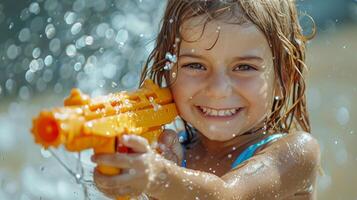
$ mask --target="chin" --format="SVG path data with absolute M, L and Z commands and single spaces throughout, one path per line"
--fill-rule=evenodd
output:
M 236 136 L 230 133 L 214 132 L 209 131 L 205 130 L 201 132 L 201 134 L 202 134 L 209 139 L 213 141 L 217 141 L 222 142 L 228 141 L 234 138 Z

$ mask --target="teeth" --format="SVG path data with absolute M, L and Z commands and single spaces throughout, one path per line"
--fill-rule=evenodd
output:
M 201 109 L 205 114 L 205 115 L 214 116 L 229 116 L 234 115 L 237 111 L 237 109 L 233 109 L 221 110 L 217 110 L 205 107 L 200 107 Z

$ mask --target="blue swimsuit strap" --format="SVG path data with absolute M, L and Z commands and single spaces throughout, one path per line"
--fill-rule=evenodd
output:
M 240 154 L 237 158 L 232 164 L 231 167 L 232 169 L 238 166 L 238 165 L 252 157 L 257 149 L 270 142 L 282 137 L 283 136 L 287 134 L 278 133 L 280 134 L 275 134 L 271 135 L 256 143 L 251 145 Z
M 184 130 L 178 132 L 179 142 L 182 143 L 186 142 L 188 139 L 188 135 L 186 131 Z M 187 164 L 186 163 L 186 158 L 185 160 L 186 156 L 185 148 L 183 145 L 183 157 L 184 157 L 182 161 L 181 166 L 186 168 Z
M 232 169 L 236 167 L 243 162 L 252 157 L 257 149 L 270 142 L 282 137 L 283 136 L 287 134 L 280 133 L 279 134 L 275 134 L 271 135 L 256 143 L 251 145 L 240 154 L 237 158 L 232 164 L 231 167 Z M 179 135 L 179 140 L 181 143 L 187 141 L 188 137 L 186 131 L 183 130 L 178 133 Z M 186 167 L 186 159 L 183 159 L 182 163 L 181 164 L 182 167 Z M 184 153 L 183 154 L 185 158 L 185 148 L 182 149 L 184 149 Z

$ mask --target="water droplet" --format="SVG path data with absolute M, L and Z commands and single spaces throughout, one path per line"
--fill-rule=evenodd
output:
M 37 59 L 38 58 L 39 58 L 41 54 L 41 49 L 39 47 L 35 47 L 37 48 L 34 48 L 32 54 L 33 58 Z
M 77 183 L 80 183 L 80 181 L 82 177 L 82 175 L 78 173 L 76 173 L 75 176 Z
M 115 41 L 118 43 L 125 43 L 128 39 L 129 35 L 127 30 L 123 29 L 119 30 L 116 36 Z
M 29 100 L 30 98 L 30 91 L 28 87 L 26 86 L 22 86 L 19 91 L 19 97 L 23 100 Z
M 105 37 L 105 33 L 107 30 L 108 28 L 109 30 L 109 25 L 106 23 L 101 23 L 97 26 L 96 31 L 95 33 L 100 37 Z
M 94 38 L 91 36 L 87 36 L 85 39 L 85 44 L 88 45 L 92 45 L 94 41 Z
M 51 152 L 43 148 L 41 150 L 41 155 L 45 158 L 50 158 L 52 156 Z
M 32 73 L 33 71 L 33 73 L 39 70 L 40 70 L 40 64 L 37 59 L 35 59 L 31 61 L 29 65 L 29 69 L 30 69 Z
M 168 51 L 165 55 L 165 59 L 171 61 L 169 62 L 176 63 L 177 62 L 177 58 L 176 55 L 173 55 L 169 52 Z
M 46 36 L 48 39 L 52 39 L 55 35 L 56 33 L 56 29 L 54 25 L 52 24 L 48 24 L 45 29 L 45 32 Z
M 19 33 L 18 39 L 22 42 L 26 42 L 30 40 L 31 34 L 31 32 L 29 28 L 23 28 Z
M 67 24 L 69 24 L 69 25 L 74 23 L 77 17 L 76 13 L 72 12 L 66 12 L 64 16 L 64 19 Z
M 72 57 L 76 55 L 77 51 L 76 47 L 74 46 L 76 45 L 71 44 L 67 46 L 66 50 L 66 54 L 70 57 Z
M 169 23 L 173 23 L 174 20 L 173 19 L 169 19 Z
M 43 74 L 42 79 L 47 83 L 48 83 L 52 80 L 53 76 L 53 71 L 50 69 L 46 69 Z
M 34 2 L 30 4 L 29 8 L 29 12 L 34 14 L 37 15 L 40 11 L 40 7 L 38 3 L 36 2 Z
M 78 34 L 81 30 L 82 28 L 82 24 L 78 22 L 74 24 L 73 25 L 71 28 L 71 33 L 74 35 Z
M 14 23 L 12 21 L 9 25 L 8 29 L 9 28 L 10 31 L 14 26 Z
M 32 83 L 34 79 L 34 73 L 30 68 L 25 74 L 25 78 L 28 83 Z
M 165 180 L 167 178 L 167 174 L 163 172 L 161 172 L 162 173 L 159 173 L 158 177 L 160 178 L 158 179 Z
M 164 70 L 169 71 L 171 70 L 173 65 L 169 62 L 166 62 L 164 68 Z
M 80 62 L 76 62 L 74 66 L 74 70 L 77 71 L 79 71 L 81 69 L 82 65 Z
M 28 8 L 24 8 L 21 12 L 20 15 L 20 19 L 23 21 L 27 20 L 30 16 L 30 12 L 29 12 Z
M 106 39 L 108 39 L 108 40 L 113 38 L 115 33 L 113 29 L 109 28 L 110 29 L 106 30 L 105 35 Z
M 53 57 L 51 55 L 47 55 L 44 60 L 44 63 L 47 67 L 48 66 L 52 65 L 53 61 Z
M 179 143 L 183 143 L 185 140 L 183 136 L 179 136 Z
M 16 46 L 15 44 L 11 44 L 8 48 L 6 52 L 7 57 L 12 60 L 16 58 L 20 53 L 20 49 L 21 51 L 20 47 Z
M 231 158 L 232 156 L 232 154 L 228 154 L 228 158 Z
M 117 87 L 117 83 L 113 82 L 111 84 L 112 88 L 113 88 Z
M 56 53 L 59 51 L 60 51 L 61 45 L 61 41 L 57 38 L 55 38 L 51 40 L 49 44 L 49 48 L 51 52 Z
M 171 76 L 173 77 L 171 78 L 175 78 L 176 77 L 176 73 L 174 71 Z

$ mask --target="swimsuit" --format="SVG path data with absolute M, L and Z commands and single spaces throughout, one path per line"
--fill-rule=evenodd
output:
M 270 142 L 278 139 L 282 137 L 287 134 L 278 133 L 269 136 L 260 141 L 256 143 L 251 145 L 242 152 L 236 159 L 232 164 L 231 167 L 233 169 L 243 162 L 252 157 L 257 149 Z M 181 143 L 186 141 L 188 140 L 188 136 L 185 130 L 178 132 L 179 136 L 179 140 Z M 184 158 L 181 165 L 182 167 L 186 167 L 185 151 L 184 154 Z M 186 147 L 182 148 L 185 149 L 185 148 Z

